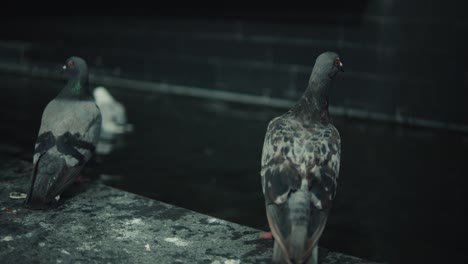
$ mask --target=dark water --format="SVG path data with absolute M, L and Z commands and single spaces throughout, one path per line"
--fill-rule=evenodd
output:
M 342 161 L 337 198 L 321 241 L 321 246 L 368 259 L 396 263 L 462 263 L 467 260 L 462 249 L 466 231 L 464 214 L 467 182 L 465 169 L 468 161 L 468 135 L 451 132 L 404 127 L 383 123 L 373 123 L 359 120 L 335 118 L 335 124 L 342 136 Z M 101 178 L 106 184 L 182 207 L 264 230 L 268 229 L 259 175 L 261 150 L 266 127 L 270 119 L 285 111 L 197 99 L 131 91 L 110 89 L 114 96 L 126 105 L 130 122 L 135 126 L 135 131 L 121 138 L 118 147 L 109 155 L 96 157 L 87 167 L 83 174 Z M 0 84 L 3 90 L 0 110 L 2 123 L 1 140 L 3 151 L 29 160 L 37 132 L 43 107 L 60 90 L 62 83 L 43 80 L 0 75 Z

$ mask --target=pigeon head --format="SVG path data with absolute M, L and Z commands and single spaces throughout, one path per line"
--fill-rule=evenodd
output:
M 62 67 L 64 71 L 69 79 L 67 89 L 71 94 L 76 95 L 89 94 L 92 92 L 89 90 L 88 77 L 88 68 L 85 60 L 79 57 L 74 56 L 67 59 L 65 65 Z
M 307 113 L 305 116 L 309 116 L 309 113 L 314 113 L 312 119 L 318 120 L 328 120 L 329 91 L 332 81 L 338 73 L 339 71 L 343 71 L 343 65 L 338 54 L 334 52 L 328 51 L 319 55 L 317 58 L 309 80 L 308 86 L 303 96 L 296 106 L 296 112 Z
M 62 66 L 63 70 L 71 75 L 87 74 L 88 68 L 87 70 L 87 65 L 84 59 L 77 57 L 74 56 L 67 59 L 65 65 Z
M 332 79 L 336 76 L 339 71 L 344 72 L 343 65 L 338 54 L 334 52 L 328 51 L 319 55 L 316 60 L 311 76 L 311 80 L 316 79 L 320 80 L 323 79 Z

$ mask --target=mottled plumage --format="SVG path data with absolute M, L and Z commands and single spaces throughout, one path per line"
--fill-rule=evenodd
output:
M 342 70 L 342 65 L 337 54 L 332 52 L 325 52 L 318 57 L 310 78 L 308 86 L 303 96 L 293 108 L 283 115 L 275 118 L 269 123 L 265 137 L 263 148 L 261 166 L 262 187 L 265 198 L 268 221 L 275 240 L 273 263 L 317 263 L 317 252 L 318 242 L 324 229 L 329 211 L 335 196 L 340 163 L 340 135 L 331 122 L 328 112 L 328 90 L 331 82 L 339 70 Z
M 25 202 L 26 207 L 37 209 L 47 208 L 58 200 L 58 196 L 72 183 L 85 164 L 91 157 L 98 141 L 101 127 L 101 116 L 100 111 L 94 101 L 89 88 L 87 65 L 83 59 L 76 57 L 70 57 L 64 69 L 69 78 L 68 82 L 58 96 L 48 103 L 43 113 L 33 158 L 34 169 L 32 173 L 29 192 Z

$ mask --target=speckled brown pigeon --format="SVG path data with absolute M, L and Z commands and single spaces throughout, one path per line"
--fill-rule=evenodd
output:
M 271 120 L 268 126 L 264 142 L 261 165 L 262 186 L 265 199 L 268 222 L 275 240 L 273 258 L 273 263 L 317 263 L 318 243 L 326 224 L 328 214 L 335 196 L 340 164 L 340 137 L 339 133 L 332 123 L 328 111 L 329 99 L 328 92 L 332 81 L 339 71 L 343 71 L 343 66 L 338 55 L 333 52 L 323 52 L 316 60 L 307 88 L 302 97 L 293 108 L 286 113 Z
M 35 147 L 33 159 L 33 170 L 28 194 L 25 203 L 26 207 L 34 209 L 44 209 L 56 204 L 62 192 L 72 184 L 85 164 L 91 157 L 98 141 L 101 128 L 101 116 L 100 111 L 93 98 L 88 81 L 88 69 L 85 61 L 78 57 L 70 57 L 63 68 L 68 77 L 68 82 L 62 90 L 53 100 L 49 102 L 44 111 Z

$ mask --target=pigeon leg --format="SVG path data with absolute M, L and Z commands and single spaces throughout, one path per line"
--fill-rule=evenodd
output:
M 84 177 L 80 175 L 77 175 L 79 176 L 75 179 L 75 183 L 78 184 L 86 183 L 91 181 L 91 179 L 89 178 Z
M 273 236 L 271 231 L 267 232 L 265 232 L 260 234 L 259 237 L 259 239 L 273 239 Z

